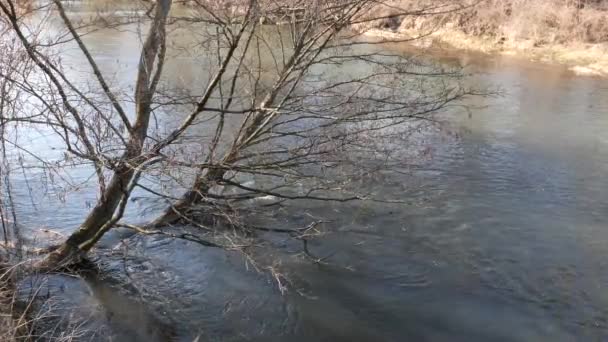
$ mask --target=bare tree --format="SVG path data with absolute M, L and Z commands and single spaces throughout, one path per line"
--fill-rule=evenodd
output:
M 60 0 L 55 0 L 24 10 L 16 0 L 0 0 L 0 10 L 5 29 L 16 37 L 24 57 L 21 63 L 0 70 L 1 83 L 20 91 L 20 97 L 2 96 L 12 105 L 10 115 L 3 114 L 3 128 L 21 124 L 43 127 L 63 142 L 65 159 L 54 164 L 35 151 L 26 151 L 47 170 L 62 169 L 79 163 L 90 167 L 99 189 L 98 200 L 78 229 L 38 266 L 51 267 L 72 262 L 95 246 L 101 237 L 114 227 L 127 227 L 143 234 L 165 234 L 194 240 L 209 246 L 226 245 L 189 235 L 172 233 L 170 227 L 182 223 L 197 226 L 205 232 L 216 230 L 211 221 L 248 233 L 258 230 L 287 233 L 299 239 L 315 233 L 317 221 L 295 230 L 249 225 L 242 214 L 245 203 L 262 197 L 276 206 L 288 201 L 307 200 L 341 202 L 360 200 L 379 200 L 372 191 L 362 191 L 358 183 L 370 174 L 395 170 L 407 160 L 402 148 L 421 123 L 432 121 L 431 115 L 475 92 L 463 86 L 459 70 L 446 70 L 420 57 L 392 53 L 352 31 L 352 25 L 379 19 L 371 14 L 381 2 L 372 0 L 186 1 L 157 0 L 154 4 L 140 3 L 147 8 L 132 19 L 148 26 L 141 45 L 141 56 L 132 88 L 113 84 L 88 47 L 86 35 L 98 26 L 73 19 Z M 166 82 L 166 64 L 171 60 L 169 45 L 205 59 L 208 77 L 207 83 L 178 88 Z M 141 225 L 122 221 L 133 190 L 137 189 L 168 204 L 159 218 Z M 70 76 L 58 51 L 65 46 L 76 46 L 91 75 L 86 84 Z M 401 9 L 400 15 L 423 15 L 424 9 Z M 155 124 L 162 115 L 178 123 L 170 125 Z M 19 68 L 25 65 L 33 65 L 35 77 Z M 57 13 L 61 23 L 51 22 L 47 13 Z M 174 36 L 191 37 L 180 47 Z M 171 184 L 169 189 L 149 184 Z

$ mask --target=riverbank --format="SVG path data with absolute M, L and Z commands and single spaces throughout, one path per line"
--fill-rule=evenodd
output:
M 0 286 L 0 340 L 5 341 L 14 341 L 14 321 L 11 308 L 9 304 L 9 300 L 12 296 L 13 291 L 9 291 L 6 284 L 2 283 Z
M 364 31 L 364 36 L 392 41 L 407 40 L 418 37 L 412 44 L 423 47 L 437 46 L 450 49 L 473 51 L 489 54 L 497 54 L 515 56 L 529 59 L 535 61 L 550 63 L 557 63 L 566 65 L 570 70 L 579 75 L 584 75 L 608 77 L 608 44 L 593 44 L 559 45 L 536 46 L 530 41 L 506 42 L 496 42 L 491 39 L 480 37 L 472 37 L 461 32 L 446 30 L 438 30 L 430 34 L 414 30 L 403 30 L 395 31 L 375 28 Z
M 608 76 L 608 2 L 587 0 L 488 0 L 477 2 L 462 0 L 453 1 L 437 0 L 393 0 L 384 3 L 376 8 L 368 17 L 369 21 L 364 21 L 355 28 L 366 35 L 391 41 L 416 38 L 414 44 L 426 47 L 435 46 L 493 54 L 513 55 L 536 61 L 564 64 L 578 74 L 589 75 Z
M 9 266 L 0 263 L 0 341 L 7 342 L 28 340 L 25 333 L 27 330 L 27 321 L 24 315 L 19 313 L 19 310 L 15 300 L 16 296 L 16 291 Z

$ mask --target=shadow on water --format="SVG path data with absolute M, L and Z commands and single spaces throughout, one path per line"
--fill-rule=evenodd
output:
M 148 307 L 141 300 L 135 300 L 133 294 L 131 295 L 117 291 L 116 285 L 112 286 L 100 279 L 94 274 L 84 279 L 92 292 L 91 294 L 98 302 L 105 314 L 104 317 L 107 323 L 113 336 L 113 341 L 149 341 L 154 342 L 169 341 L 173 340 L 175 334 L 171 325 L 164 321 L 158 317 L 159 313 L 152 313 Z
M 80 341 L 147 341 L 155 342 L 172 341 L 175 334 L 171 325 L 160 317 L 157 313 L 151 312 L 146 304 L 132 292 L 127 291 L 127 287 L 117 285 L 101 279 L 96 272 L 84 272 L 79 276 L 57 274 L 34 276 L 24 279 L 19 286 L 20 298 L 23 305 L 32 304 L 37 315 L 33 322 L 33 332 L 37 341 L 51 341 L 65 339 Z

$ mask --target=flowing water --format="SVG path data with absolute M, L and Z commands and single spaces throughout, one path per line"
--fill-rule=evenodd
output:
M 124 294 L 102 281 L 47 280 L 48 296 L 56 295 L 72 317 L 87 317 L 87 326 L 107 325 L 117 341 L 207 340 L 378 341 L 602 341 L 608 339 L 608 182 L 608 79 L 575 76 L 565 68 L 504 57 L 438 52 L 433 58 L 442 63 L 466 65 L 480 86 L 501 86 L 503 96 L 473 99 L 471 112 L 459 111 L 444 114 L 445 128 L 454 134 L 446 140 L 441 133 L 431 139 L 432 159 L 414 167 L 403 178 L 379 179 L 365 185 L 389 196 L 413 201 L 412 205 L 328 204 L 303 203 L 298 211 L 332 218 L 333 233 L 310 246 L 316 255 L 331 255 L 328 265 L 314 265 L 303 260 L 285 259 L 282 266 L 295 288 L 282 296 L 271 277 L 247 269 L 240 255 L 206 248 L 184 242 L 152 238 L 139 239 L 137 256 L 107 261 L 109 271 L 129 276 L 134 290 Z M 64 206 L 51 200 L 31 206 L 27 183 L 15 179 L 14 184 L 22 224 L 33 227 L 47 227 L 64 234 L 77 225 L 95 197 L 94 189 L 86 188 L 70 193 Z M 99 32 L 86 37 L 100 63 L 130 81 L 139 55 L 131 34 Z M 180 82 L 192 82 L 193 73 L 181 61 L 168 67 Z M 32 145 L 53 149 L 52 142 L 31 141 Z M 144 220 L 137 208 L 132 208 L 130 217 Z M 37 178 L 31 178 L 28 185 L 37 192 Z M 296 214 L 289 226 L 300 224 Z M 401 47 L 387 46 L 388 51 L 399 51 Z M 286 242 L 283 249 L 295 248 Z

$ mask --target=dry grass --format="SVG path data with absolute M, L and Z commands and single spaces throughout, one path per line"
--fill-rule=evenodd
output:
M 574 72 L 581 75 L 608 76 L 608 0 L 386 0 L 367 15 L 363 22 L 354 28 L 359 31 L 391 41 L 396 41 L 404 38 L 415 39 L 414 45 L 423 47 L 436 45 L 459 49 L 518 56 L 546 62 L 565 64 Z
M 12 272 L 10 267 L 5 265 L 0 265 L 0 341 L 6 342 L 15 341 L 23 341 L 28 339 L 23 338 L 24 333 L 27 329 L 23 319 L 24 315 L 20 314 L 16 304 L 15 296 L 16 292 L 13 282 Z
M 468 35 L 493 39 L 500 43 L 507 41 L 532 41 L 535 47 L 550 44 L 566 44 L 589 43 L 594 44 L 608 42 L 608 1 L 604 0 L 455 0 L 391 0 L 378 7 L 372 15 L 382 17 L 382 19 L 374 22 L 370 26 L 383 29 L 424 31 L 446 29 L 457 31 Z M 399 15 L 404 11 L 415 11 L 421 9 L 426 10 L 426 15 Z M 434 16 L 427 13 L 439 13 Z
M 52 298 L 45 297 L 43 284 L 44 274 L 33 274 L 28 271 L 27 263 L 9 264 L 1 261 L 6 258 L 0 258 L 0 338 L 0 342 L 19 342 L 42 341 L 65 342 L 79 341 L 81 337 L 92 336 L 91 332 L 81 328 L 78 322 L 65 322 L 60 319 L 61 313 L 53 304 Z M 25 276 L 35 285 L 26 293 L 20 293 L 17 282 Z

